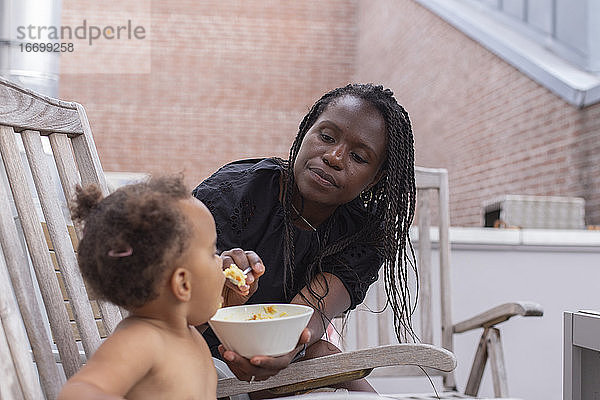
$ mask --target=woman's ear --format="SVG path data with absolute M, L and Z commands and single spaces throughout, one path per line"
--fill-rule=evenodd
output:
M 386 170 L 382 169 L 380 169 L 377 173 L 375 177 L 373 179 L 367 186 L 364 190 L 365 191 L 369 190 L 370 189 L 374 186 L 385 176 L 386 172 Z
M 191 299 L 191 293 L 192 289 L 191 282 L 191 275 L 190 271 L 185 268 L 179 267 L 174 270 L 171 276 L 170 281 L 170 287 L 173 294 L 179 301 L 186 302 Z

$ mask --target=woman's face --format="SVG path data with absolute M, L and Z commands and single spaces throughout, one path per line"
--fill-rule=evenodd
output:
M 368 102 L 347 94 L 329 104 L 305 135 L 294 165 L 294 175 L 299 191 L 305 200 L 327 206 L 337 206 L 353 200 L 364 190 L 369 188 L 377 182 L 381 176 L 380 168 L 385 160 L 387 139 L 385 122 L 379 111 Z

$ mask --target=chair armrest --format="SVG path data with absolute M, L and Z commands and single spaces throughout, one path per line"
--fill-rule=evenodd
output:
M 398 344 L 365 349 L 350 352 L 340 353 L 293 363 L 276 375 L 264 381 L 250 383 L 233 378 L 223 378 L 218 381 L 217 398 L 229 396 L 241 393 L 246 393 L 314 380 L 318 380 L 318 387 L 328 386 L 332 382 L 339 382 L 339 376 L 353 371 L 370 370 L 361 376 L 367 376 L 372 368 L 399 365 L 417 365 L 449 372 L 456 368 L 456 357 L 446 349 L 425 344 Z M 324 377 L 332 377 L 332 381 L 325 380 Z
M 495 307 L 464 321 L 454 324 L 453 329 L 453 333 L 460 333 L 479 328 L 486 328 L 507 320 L 512 317 L 517 315 L 526 316 L 543 316 L 543 310 L 540 304 L 529 302 L 514 302 L 510 303 L 506 303 Z

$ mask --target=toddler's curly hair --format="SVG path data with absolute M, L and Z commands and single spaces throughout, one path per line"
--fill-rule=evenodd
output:
M 185 185 L 181 176 L 150 178 L 144 182 L 123 186 L 104 199 L 98 186 L 92 185 L 85 188 L 77 186 L 75 203 L 71 210 L 73 220 L 77 223 L 83 224 L 83 236 L 78 247 L 78 260 L 80 269 L 84 278 L 94 295 L 128 309 L 139 307 L 158 296 L 158 286 L 171 270 L 171 263 L 182 254 L 189 242 L 190 226 L 175 202 L 191 197 L 190 192 Z

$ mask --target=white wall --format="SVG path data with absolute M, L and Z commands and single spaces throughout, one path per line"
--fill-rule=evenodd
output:
M 510 396 L 533 400 L 561 400 L 562 393 L 563 312 L 590 309 L 600 310 L 600 232 L 532 230 L 517 231 L 476 228 L 451 228 L 452 310 L 455 323 L 501 303 L 520 300 L 529 300 L 542 304 L 545 315 L 541 318 L 528 318 L 516 317 L 500 324 L 509 384 Z M 459 389 L 464 389 L 481 330 L 455 335 L 455 351 L 458 361 L 456 373 Z M 406 379 L 374 378 L 370 380 L 381 393 L 415 392 L 421 390 L 432 391 L 428 382 L 417 381 L 413 378 Z M 488 365 L 484 374 L 480 395 L 494 397 Z M 434 379 L 438 388 L 441 381 Z M 434 287 L 440 282 L 435 278 Z

